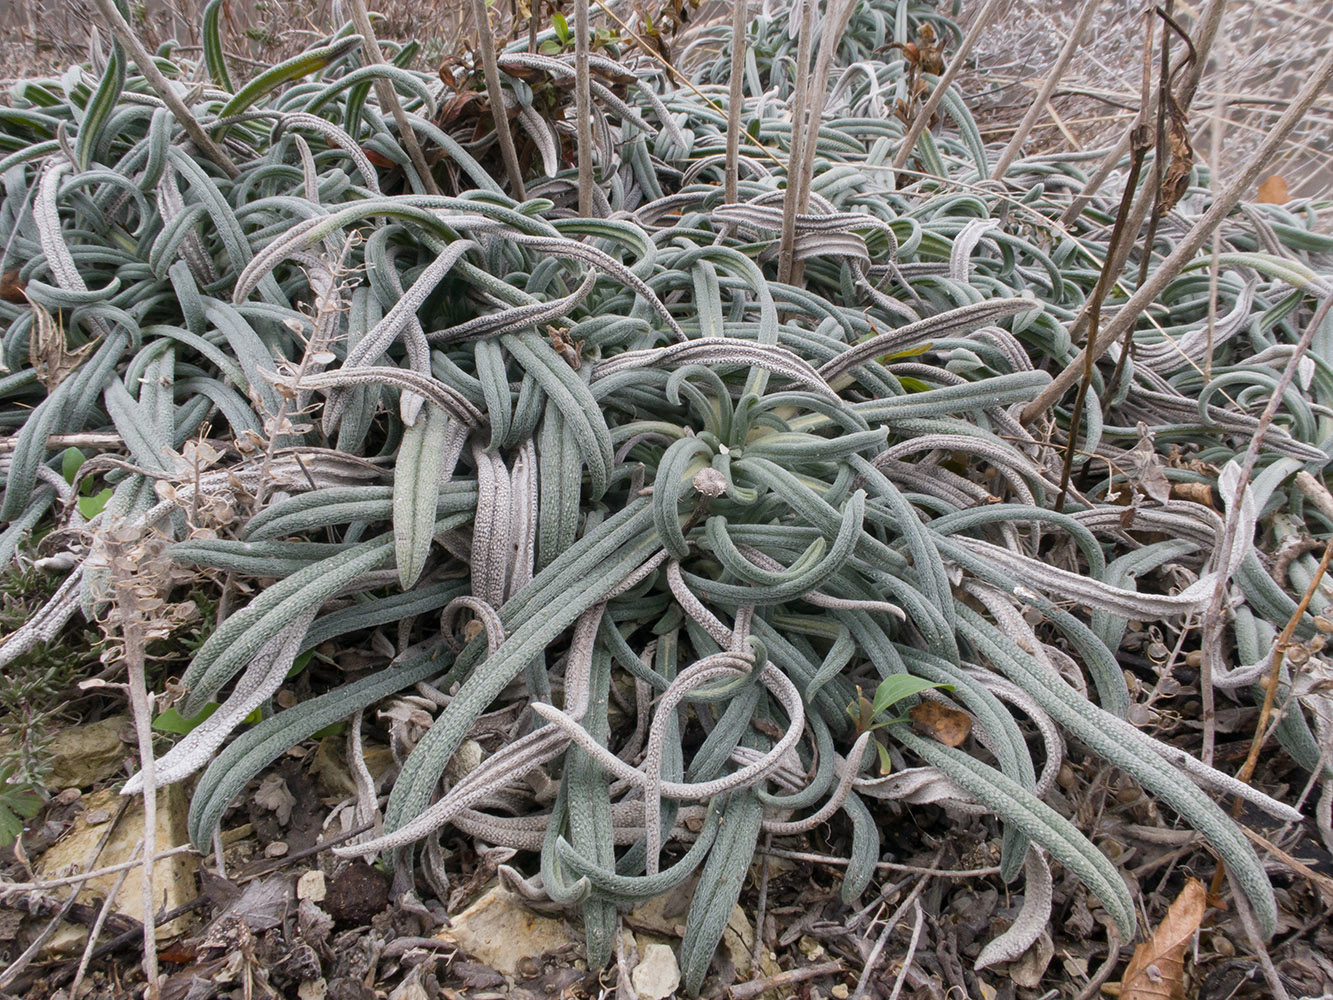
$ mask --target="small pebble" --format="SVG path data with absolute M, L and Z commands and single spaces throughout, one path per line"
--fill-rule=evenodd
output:
M 327 886 L 325 876 L 322 871 L 316 869 L 304 873 L 297 882 L 297 896 L 299 900 L 309 900 L 317 903 L 323 901 L 327 895 Z
M 265 856 L 269 858 L 277 858 L 285 856 L 288 852 L 289 848 L 285 842 L 281 841 L 274 841 L 266 846 L 264 850 Z

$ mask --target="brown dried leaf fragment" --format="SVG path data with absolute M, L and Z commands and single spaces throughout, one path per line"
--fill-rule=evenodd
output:
M 0 300 L 8 303 L 22 305 L 28 302 L 25 292 L 25 286 L 20 277 L 20 270 L 16 268 L 4 270 L 0 278 Z
M 1175 499 L 1188 501 L 1206 506 L 1217 511 L 1218 507 L 1215 502 L 1212 488 L 1208 483 L 1190 482 L 1173 482 L 1170 488 L 1170 497 Z
M 1169 165 L 1161 181 L 1159 192 L 1160 206 L 1159 215 L 1164 216 L 1177 204 L 1187 191 L 1195 160 L 1195 155 L 1189 137 L 1187 116 L 1172 93 L 1168 92 L 1166 96 L 1167 121 L 1167 139 L 1170 154 Z
M 1260 184 L 1255 200 L 1257 203 L 1284 204 L 1290 200 L 1287 185 L 1282 175 L 1275 174 L 1269 177 Z
M 1159 503 L 1165 504 L 1171 497 L 1171 484 L 1166 474 L 1166 466 L 1158 454 L 1152 433 L 1145 423 L 1140 422 L 1138 427 L 1140 438 L 1136 446 L 1127 453 L 1123 460 L 1124 467 L 1130 482 L 1146 496 Z
M 1206 906 L 1206 893 L 1203 884 L 1195 879 L 1190 879 L 1170 907 L 1166 916 L 1148 941 L 1138 945 L 1122 979 L 1120 997 L 1127 1000 L 1185 1000 L 1184 959 L 1186 946 L 1199 928 Z
M 291 793 L 282 777 L 276 774 L 270 774 L 263 781 L 254 794 L 254 803 L 261 808 L 275 813 L 280 826 L 286 826 L 290 821 L 293 809 L 298 802 Z
M 38 379 L 48 391 L 52 391 L 62 382 L 77 370 L 96 345 L 94 341 L 73 351 L 69 350 L 63 326 L 43 306 L 34 302 L 32 306 L 35 320 L 30 355 Z
M 967 713 L 954 709 L 932 700 L 926 700 L 911 708 L 908 714 L 918 732 L 950 747 L 958 747 L 968 738 L 972 727 L 972 719 Z

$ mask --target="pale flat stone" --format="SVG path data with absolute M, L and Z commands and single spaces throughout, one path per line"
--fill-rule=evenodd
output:
M 752 954 L 755 940 L 754 931 L 740 903 L 734 905 L 723 933 L 722 946 L 726 948 L 739 976 L 748 976 L 752 967 Z
M 141 857 L 139 842 L 145 835 L 142 797 L 135 796 L 99 854 L 95 851 L 107 828 L 107 820 L 91 824 L 86 817 L 108 813 L 114 818 L 122 800 L 114 791 L 106 790 L 83 797 L 85 808 L 68 833 L 37 860 L 34 871 L 39 880 L 55 879 L 97 868 L 109 867 Z M 169 910 L 183 905 L 196 897 L 195 876 L 198 861 L 187 853 L 157 860 L 153 867 L 155 908 Z M 156 850 L 160 853 L 187 842 L 187 805 L 183 789 L 177 785 L 158 790 L 156 805 Z M 113 911 L 142 922 L 142 870 L 131 868 L 113 904 Z M 113 888 L 120 873 L 112 873 L 90 879 L 78 897 L 80 902 L 92 903 L 105 897 Z M 179 918 L 157 928 L 158 940 L 168 940 L 185 931 L 187 918 Z
M 673 995 L 680 983 L 680 971 L 675 953 L 668 945 L 649 943 L 641 948 L 641 958 L 631 974 L 631 983 L 642 1000 L 662 1000 Z
M 304 873 L 297 882 L 297 900 L 309 900 L 317 903 L 323 901 L 327 895 L 327 887 L 325 875 L 323 871 L 316 869 Z
M 95 722 L 68 727 L 57 733 L 48 745 L 53 767 L 46 782 L 50 787 L 87 789 L 121 772 L 125 759 L 135 752 L 121 740 L 120 733 L 132 726 L 128 715 L 117 715 Z
M 697 878 L 691 878 L 671 892 L 648 900 L 635 907 L 626 917 L 626 923 L 636 930 L 649 931 L 669 937 L 679 938 L 683 935 L 688 911 L 694 895 Z
M 451 927 L 440 932 L 437 936 L 458 946 L 498 972 L 511 976 L 516 975 L 519 960 L 557 950 L 575 941 L 558 920 L 536 914 L 526 908 L 519 897 L 497 885 L 461 913 L 451 918 Z

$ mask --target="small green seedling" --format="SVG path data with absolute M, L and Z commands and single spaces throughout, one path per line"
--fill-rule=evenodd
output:
M 43 799 L 28 786 L 23 784 L 11 784 L 13 766 L 0 768 L 0 847 L 7 847 L 15 843 L 22 832 L 24 820 L 33 818 L 43 805 Z
M 891 725 L 908 721 L 905 715 L 888 718 L 879 718 L 884 712 L 899 701 L 930 689 L 952 690 L 952 685 L 931 682 L 906 674 L 896 674 L 884 679 L 877 687 L 873 699 L 867 699 L 858 684 L 856 701 L 847 707 L 847 712 L 855 723 L 857 735 L 885 728 Z M 887 748 L 876 738 L 874 742 L 879 757 L 882 774 L 887 775 L 891 770 L 891 763 Z

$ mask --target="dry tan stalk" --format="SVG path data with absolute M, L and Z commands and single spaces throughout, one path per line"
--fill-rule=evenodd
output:
M 414 130 L 391 83 L 378 77 L 375 81 L 375 89 L 381 105 L 392 114 L 397 125 L 403 145 L 428 194 L 437 196 L 440 192 L 434 181 Z M 364 37 L 363 48 L 368 63 L 381 64 L 386 63 L 363 0 L 350 0 L 352 17 L 359 33 Z
M 732 26 L 732 55 L 730 67 L 731 73 L 728 116 L 725 174 L 725 200 L 729 205 L 738 201 L 738 169 L 740 122 L 743 100 L 743 75 L 746 41 L 746 19 L 748 7 L 747 0 L 732 0 L 733 9 Z
M 826 6 L 824 30 L 810 78 L 813 90 L 806 93 L 807 110 L 804 116 L 806 124 L 803 130 L 802 147 L 795 174 L 795 216 L 808 213 L 818 133 L 828 92 L 828 82 L 837 48 L 855 7 L 855 0 L 829 0 Z M 803 263 L 794 259 L 794 241 L 792 248 L 793 256 L 789 280 L 798 285 L 802 283 Z M 792 182 L 789 169 L 789 187 Z
M 1102 0 L 1085 0 L 1080 15 L 1054 65 L 1046 77 L 1037 95 L 1002 154 L 991 175 L 994 180 L 1002 179 L 1017 156 L 1028 136 L 1045 109 L 1049 106 L 1049 100 L 1080 43 Z
M 1108 325 L 1093 356 L 1094 362 L 1134 324 L 1165 288 L 1194 257 L 1213 231 L 1252 188 L 1259 175 L 1272 160 L 1292 130 L 1303 118 L 1333 76 L 1333 49 L 1319 63 L 1285 112 L 1224 193 L 1216 199 L 1204 214 L 1177 244 L 1175 248 L 1119 311 Z M 1049 409 L 1078 379 L 1085 359 L 1082 351 L 1024 411 L 1022 417 L 1023 423 L 1030 423 Z
M 125 871 L 141 865 L 142 861 L 137 859 L 91 870 L 80 874 L 53 879 L 14 883 L 0 882 L 0 897 L 6 897 L 18 893 L 43 892 L 68 885 L 80 884 L 90 880 Z M 181 845 L 154 854 L 155 861 L 187 853 L 199 853 L 192 845 Z
M 146 995 L 151 1000 L 158 1000 L 160 993 L 155 926 L 154 861 L 157 828 L 155 766 L 152 742 L 151 707 L 146 685 L 146 641 L 142 628 L 142 615 L 137 606 L 134 593 L 128 580 L 117 580 L 116 602 L 121 622 L 124 660 L 126 664 L 130 704 L 140 753 L 140 763 L 145 782 L 143 791 L 145 835 L 142 856 L 143 873 L 141 877 L 143 926 L 143 966 L 148 985 Z
M 233 160 L 205 131 L 158 68 L 152 56 L 111 0 L 91 0 L 110 29 L 133 56 L 136 65 L 177 120 L 196 147 L 231 178 L 239 177 L 240 172 Z
M 1211 47 L 1219 28 L 1225 7 L 1225 0 L 1213 0 L 1200 21 L 1199 32 L 1193 42 L 1196 59 L 1187 70 L 1181 93 L 1181 107 L 1189 107 L 1208 58 Z M 1068 227 L 1075 220 L 1103 187 L 1106 179 L 1129 150 L 1131 133 L 1126 132 L 1108 152 L 1083 189 L 1061 216 L 1060 222 Z M 1144 216 L 1140 215 L 1138 221 L 1140 226 Z M 1148 209 L 1145 204 L 1144 215 Z
M 785 971 L 773 975 L 732 986 L 729 991 L 732 1000 L 748 1000 L 772 990 L 819 977 L 836 974 L 844 971 L 841 961 L 830 961 L 817 965 Z
M 920 136 L 927 126 L 952 82 L 964 64 L 967 56 L 995 12 L 1001 6 L 1001 0 L 989 0 L 978 15 L 956 52 L 951 55 L 948 66 L 914 120 L 893 161 L 894 170 L 899 170 L 905 166 Z
M 1185 71 L 1180 88 L 1180 102 L 1182 107 L 1189 107 L 1205 72 L 1210 51 L 1218 33 L 1226 6 L 1226 0 L 1211 0 L 1200 19 L 1193 43 L 1197 58 Z
M 484 0 L 472 0 L 472 8 L 482 56 L 484 76 L 494 123 L 506 171 L 509 178 L 514 198 L 519 201 L 527 200 L 516 150 L 504 103 L 493 39 Z
M 593 214 L 593 196 L 594 174 L 592 162 L 591 107 L 589 54 L 589 23 L 588 0 L 575 0 L 575 99 L 577 122 L 577 154 L 578 208 L 580 216 L 589 217 Z
M 80 988 L 106 920 L 131 870 L 127 867 L 120 872 L 105 899 L 89 932 L 88 938 L 68 994 L 71 998 L 79 996 Z M 133 850 L 141 849 L 143 842 L 142 838 Z
M 1212 258 L 1209 271 L 1209 300 L 1207 342 L 1204 370 L 1204 383 L 1210 382 L 1215 346 L 1215 327 L 1217 315 L 1218 289 L 1220 275 L 1219 258 L 1221 250 L 1221 228 L 1214 230 L 1211 249 Z M 1211 140 L 1209 159 L 1210 177 L 1210 187 L 1216 188 L 1220 177 L 1221 151 L 1223 136 L 1225 132 L 1227 100 L 1225 86 L 1219 86 L 1216 96 L 1214 115 L 1210 124 Z M 1196 66 L 1190 66 L 1191 74 Z
M 794 258 L 795 219 L 798 208 L 799 190 L 798 174 L 804 158 L 804 145 L 807 140 L 806 115 L 810 80 L 809 60 L 814 21 L 814 13 L 817 0 L 804 0 L 796 63 L 796 84 L 791 107 L 791 138 L 786 169 L 787 176 L 779 250 L 778 281 L 785 284 L 791 280 Z
M 96 449 L 101 448 L 109 448 L 114 449 L 124 447 L 120 434 L 89 432 L 72 434 L 53 434 L 48 436 L 46 446 L 48 450 L 60 450 L 71 447 Z M 0 453 L 13 451 L 17 444 L 18 436 L 0 438 Z

